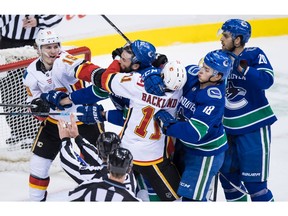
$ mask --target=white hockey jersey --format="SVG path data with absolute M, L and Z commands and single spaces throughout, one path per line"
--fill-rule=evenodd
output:
M 51 90 L 55 90 L 64 92 L 68 94 L 76 90 L 80 89 L 89 85 L 89 83 L 79 80 L 70 74 L 74 74 L 77 69 L 82 63 L 84 59 L 79 59 L 73 56 L 66 52 L 61 52 L 58 57 L 54 62 L 52 69 L 47 71 L 43 70 L 41 59 L 39 58 L 32 62 L 27 68 L 25 73 L 23 77 L 23 83 L 26 88 L 28 96 L 27 98 L 27 102 L 31 102 L 34 98 L 39 98 L 42 93 L 46 93 Z M 60 118 L 70 122 L 70 116 L 55 115 L 47 117 L 52 120 L 57 120 Z M 76 112 L 77 106 L 73 104 L 71 108 L 66 108 L 64 112 Z M 54 110 L 50 109 L 50 112 L 57 112 Z
M 163 159 L 165 148 L 165 143 L 166 141 L 165 136 L 156 122 L 153 118 L 154 114 L 161 109 L 165 110 L 174 116 L 175 115 L 180 96 L 182 95 L 182 90 L 171 92 L 167 92 L 165 96 L 158 96 L 150 94 L 146 92 L 140 74 L 136 72 L 130 73 L 119 73 L 113 74 L 107 78 L 105 87 L 108 91 L 120 96 L 130 99 L 129 109 L 125 123 L 120 135 L 122 138 L 122 147 L 129 149 L 133 156 L 133 163 L 145 166 L 158 163 Z

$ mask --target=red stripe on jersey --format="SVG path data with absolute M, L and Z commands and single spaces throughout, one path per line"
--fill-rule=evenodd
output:
M 102 88 L 103 88 L 108 91 L 109 91 L 108 86 L 109 79 L 110 75 L 115 73 L 120 72 L 120 64 L 118 60 L 114 60 L 105 71 L 102 75 L 101 78 L 101 84 Z
M 86 82 L 91 82 L 91 75 L 92 71 L 100 67 L 97 65 L 95 65 L 90 62 L 85 62 L 85 63 L 78 67 L 78 68 L 75 74 L 75 77 L 81 80 L 88 81 Z

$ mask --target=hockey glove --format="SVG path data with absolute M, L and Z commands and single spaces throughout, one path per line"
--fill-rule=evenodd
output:
M 248 66 L 247 60 L 239 58 L 239 56 L 238 56 L 232 52 L 228 51 L 225 52 L 232 57 L 234 59 L 233 64 L 233 70 L 239 72 L 240 75 L 243 76 Z M 240 64 L 240 68 L 241 66 L 242 68 L 241 72 L 238 68 Z
M 83 122 L 85 124 L 90 124 L 101 123 L 105 121 L 104 117 L 102 115 L 102 111 L 104 110 L 102 105 L 95 105 L 91 106 L 80 106 L 77 108 L 77 112 L 82 113 L 84 114 L 82 116 L 78 116 L 79 121 Z
M 158 111 L 154 116 L 154 120 L 157 122 L 161 129 L 164 134 L 166 134 L 167 127 L 171 125 L 172 124 L 176 123 L 177 121 L 169 112 L 162 110 Z
M 40 98 L 36 98 L 31 101 L 31 105 L 36 105 L 35 107 L 31 107 L 30 110 L 31 112 L 36 113 L 49 113 L 50 109 L 49 103 L 47 101 L 43 100 Z M 38 116 L 34 116 L 39 120 L 42 121 L 46 119 L 49 116 L 47 115 L 36 115 Z
M 163 80 L 161 76 L 161 69 L 150 67 L 152 68 L 149 68 L 140 72 L 142 75 L 142 79 L 144 82 L 144 87 L 147 92 L 154 95 L 161 96 L 165 95 L 165 86 Z
M 122 51 L 123 53 L 123 48 L 122 47 L 120 48 L 116 48 L 116 49 L 112 51 L 112 55 L 113 61 L 116 57 L 117 56 L 121 57 Z
M 68 104 L 63 106 L 61 104 L 60 106 L 60 101 L 64 98 L 68 97 L 68 93 L 67 95 L 66 93 L 59 91 L 52 90 L 47 93 L 42 93 L 40 97 L 41 97 L 41 99 L 45 100 L 49 103 L 51 108 L 54 110 L 56 110 L 58 108 L 60 110 L 65 110 L 65 108 L 69 108 L 73 105 L 72 104 Z
M 168 59 L 166 55 L 158 53 L 156 53 L 156 58 L 152 64 L 154 67 L 161 67 L 166 63 L 168 62 Z

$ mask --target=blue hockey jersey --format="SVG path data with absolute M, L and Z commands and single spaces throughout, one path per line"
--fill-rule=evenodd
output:
M 225 127 L 227 134 L 231 134 L 234 135 L 248 133 L 266 125 L 272 125 L 277 119 L 270 106 L 265 94 L 265 90 L 271 87 L 274 81 L 274 74 L 273 69 L 265 53 L 260 48 L 254 47 L 250 48 L 245 48 L 242 53 L 238 56 L 239 58 L 247 61 L 248 67 L 243 75 L 233 68 L 233 70 L 228 77 L 226 91 L 226 103 L 223 123 Z
M 199 70 L 199 67 L 195 65 L 190 65 L 186 67 L 187 72 L 187 81 L 183 89 L 183 94 L 180 100 L 177 110 L 177 117 L 178 121 L 167 128 L 166 135 L 176 137 L 178 142 L 180 142 L 185 145 L 187 150 L 193 154 L 208 156 L 222 152 L 228 149 L 227 139 L 222 122 L 225 104 L 225 84 L 224 82 L 218 85 L 209 86 L 203 89 L 200 89 L 200 85 L 197 74 Z

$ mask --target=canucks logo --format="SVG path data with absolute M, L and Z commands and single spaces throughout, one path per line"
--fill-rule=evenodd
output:
M 217 98 L 221 99 L 222 97 L 221 91 L 217 88 L 213 87 L 212 87 L 208 89 L 207 92 L 208 96 L 212 98 Z
M 234 86 L 232 82 L 228 82 L 226 89 L 226 102 L 225 106 L 227 109 L 234 110 L 239 109 L 247 105 L 248 103 L 244 96 L 246 95 L 246 91 L 244 88 L 240 87 Z

